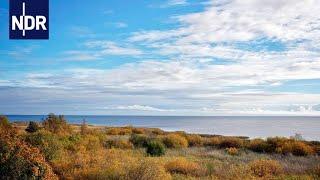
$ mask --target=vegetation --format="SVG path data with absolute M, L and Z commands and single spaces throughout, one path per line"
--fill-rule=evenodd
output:
M 165 148 L 163 144 L 161 142 L 157 141 L 151 141 L 147 143 L 147 146 L 146 151 L 149 155 L 154 156 L 161 156 L 165 154 Z
M 35 122 L 34 121 L 30 121 L 28 127 L 26 129 L 27 132 L 32 133 L 37 132 L 39 129 L 40 131 L 40 129 L 39 125 Z
M 79 125 L 70 125 L 63 116 L 58 116 L 51 114 L 41 123 L 32 122 L 28 124 L 20 123 L 11 124 L 5 116 L 0 116 L 0 177 L 7 179 L 118 179 L 128 180 L 133 179 L 151 180 L 174 179 L 320 179 L 320 159 L 318 155 L 320 150 L 320 142 L 314 141 L 309 142 L 295 136 L 291 138 L 275 137 L 264 139 L 247 139 L 243 137 L 230 137 L 214 135 L 206 135 L 190 134 L 183 132 L 166 132 L 160 129 L 153 128 L 119 127 L 100 127 L 87 125 L 85 121 Z

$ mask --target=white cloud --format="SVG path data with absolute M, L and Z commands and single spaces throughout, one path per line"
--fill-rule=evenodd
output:
M 110 107 L 106 107 L 102 109 L 115 110 L 126 110 L 143 111 L 161 111 L 159 112 L 167 111 L 171 111 L 169 110 L 168 110 L 157 108 L 151 106 L 141 105 L 120 105 L 122 106 Z
M 208 115 L 225 114 L 286 114 L 293 115 L 319 114 L 320 93 L 318 91 L 310 92 L 300 85 L 301 89 L 291 89 L 286 87 L 285 83 L 297 80 L 301 81 L 309 79 L 320 80 L 320 20 L 317 15 L 320 10 L 320 1 L 314 0 L 299 1 L 295 0 L 211 0 L 205 11 L 173 17 L 178 23 L 176 27 L 168 30 L 156 30 L 136 32 L 131 35 L 126 43 L 117 43 L 109 41 L 89 41 L 84 44 L 86 51 L 68 51 L 64 55 L 73 60 L 94 60 L 104 58 L 111 55 L 140 57 L 146 53 L 135 47 L 144 47 L 154 54 L 168 59 L 161 61 L 144 61 L 127 64 L 109 69 L 68 69 L 64 72 L 57 75 L 53 71 L 50 75 L 25 75 L 23 80 L 19 81 L 2 80 L 0 83 L 26 88 L 25 92 L 41 95 L 43 99 L 49 102 L 55 100 L 51 93 L 58 97 L 67 97 L 68 102 L 78 102 L 99 107 L 108 107 L 102 110 L 121 110 L 126 114 L 126 110 L 158 112 L 165 114 L 174 113 L 184 115 L 204 114 Z M 268 46 L 268 42 L 285 47 L 275 51 L 254 46 L 255 42 L 264 41 L 261 46 Z M 241 47 L 241 43 L 248 44 L 248 48 Z M 25 97 L 21 97 L 22 101 L 30 101 Z M 281 91 L 276 91 L 275 87 L 280 87 Z M 51 87 L 55 92 L 48 92 Z M 175 1 L 179 4 L 186 1 Z
M 173 6 L 182 5 L 186 5 L 187 4 L 187 0 L 168 0 L 167 5 L 168 6 Z
M 78 61 L 83 61 L 96 60 L 101 59 L 108 56 L 139 56 L 143 54 L 143 52 L 139 49 L 129 46 L 123 45 L 119 45 L 114 42 L 110 41 L 96 40 L 91 40 L 93 41 L 88 41 L 83 45 L 86 49 L 85 51 L 79 50 L 75 50 L 65 51 L 63 55 L 64 55 L 63 59 L 65 60 Z

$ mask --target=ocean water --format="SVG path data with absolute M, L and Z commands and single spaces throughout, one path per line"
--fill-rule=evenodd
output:
M 67 115 L 66 118 L 70 123 L 81 123 L 84 118 L 88 124 L 112 126 L 125 126 L 130 125 L 140 127 L 155 127 L 170 131 L 182 130 L 191 133 L 216 134 L 222 135 L 243 136 L 247 136 L 251 138 L 255 138 L 259 137 L 263 138 L 267 137 L 280 136 L 288 137 L 293 135 L 296 133 L 302 134 L 303 138 L 307 140 L 320 140 L 320 117 L 291 117 L 293 116 L 288 117 L 280 116 L 281 117 L 269 116 L 210 116 L 206 117 L 200 116 L 81 116 Z M 8 115 L 9 119 L 12 121 L 40 121 L 46 117 L 45 115 Z

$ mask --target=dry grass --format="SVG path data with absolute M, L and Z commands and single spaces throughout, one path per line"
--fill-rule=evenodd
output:
M 197 163 L 195 162 L 190 161 L 184 158 L 177 158 L 165 164 L 165 167 L 167 171 L 173 174 L 181 174 L 193 176 L 199 177 L 200 176 L 204 176 L 206 173 L 206 169 L 205 169 Z
M 256 160 L 249 163 L 249 166 L 251 171 L 254 176 L 261 177 L 275 176 L 280 174 L 283 173 L 283 168 L 281 164 L 277 161 L 273 160 L 260 159 L 262 160 Z

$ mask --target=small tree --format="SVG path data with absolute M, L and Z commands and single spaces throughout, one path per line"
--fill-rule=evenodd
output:
M 6 128 L 11 126 L 9 121 L 7 117 L 3 115 L 0 115 L 0 128 Z
M 49 131 L 53 133 L 67 133 L 71 131 L 71 127 L 68 125 L 66 120 L 63 115 L 61 115 L 57 116 L 51 113 L 47 117 L 42 123 L 44 128 Z
M 25 130 L 30 133 L 32 133 L 37 132 L 40 128 L 38 124 L 39 123 L 33 122 L 35 121 L 30 121 L 28 126 Z
M 147 148 L 146 151 L 149 155 L 154 156 L 161 156 L 165 154 L 165 147 L 161 142 L 157 141 L 151 141 L 147 144 Z

